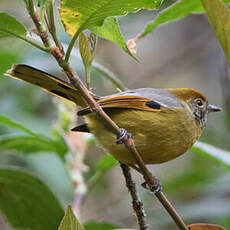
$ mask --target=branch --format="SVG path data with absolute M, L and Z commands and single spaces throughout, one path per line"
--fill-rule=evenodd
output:
M 126 185 L 130 193 L 132 198 L 132 202 L 133 208 L 135 212 L 140 230 L 150 230 L 149 224 L 147 223 L 146 216 L 142 201 L 141 201 L 136 189 L 135 183 L 133 181 L 129 166 L 125 165 L 127 164 L 120 163 L 120 166 L 121 168 L 126 181 Z
M 78 89 L 80 93 L 89 106 L 92 111 L 95 112 L 96 116 L 110 128 L 112 132 L 118 136 L 121 134 L 121 130 L 115 123 L 103 110 L 100 105 L 96 102 L 82 82 L 76 72 L 75 73 L 67 61 L 69 57 L 68 55 L 66 59 L 64 59 L 64 56 L 60 49 L 56 47 L 51 47 L 50 52 L 54 57 L 57 61 L 59 65 L 63 70 L 63 71 L 67 76 L 73 86 Z M 170 203 L 166 198 L 162 192 L 157 192 L 153 191 L 155 187 L 158 183 L 158 181 L 151 173 L 147 168 L 144 163 L 140 155 L 135 147 L 134 140 L 126 134 L 123 138 L 122 141 L 127 149 L 132 153 L 137 163 L 148 186 L 155 194 L 158 199 L 166 209 L 174 220 L 178 227 L 182 230 L 188 230 L 185 224 L 179 215 Z M 36 11 L 31 17 L 45 46 L 50 48 L 50 41 L 47 32 L 42 24 Z M 69 56 L 70 54 L 70 52 L 67 52 Z

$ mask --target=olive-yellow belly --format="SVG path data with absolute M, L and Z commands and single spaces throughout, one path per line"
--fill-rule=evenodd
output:
M 112 118 L 120 128 L 125 128 L 128 132 L 132 133 L 135 143 L 137 149 L 146 164 L 153 164 L 162 163 L 174 159 L 187 151 L 201 135 L 201 129 L 199 125 L 192 115 L 184 108 L 181 108 L 176 110 L 158 111 L 153 111 L 155 112 L 130 109 L 112 109 L 106 110 L 107 114 Z M 121 144 L 116 144 L 116 135 L 114 134 L 99 121 L 93 113 L 87 116 L 89 123 L 90 130 L 95 136 L 99 142 L 107 152 L 111 154 L 119 161 L 130 164 L 135 164 L 135 161 L 130 152 Z M 182 110 L 179 113 L 178 110 Z

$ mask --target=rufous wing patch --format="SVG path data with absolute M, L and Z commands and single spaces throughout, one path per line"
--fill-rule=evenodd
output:
M 110 108 L 125 108 L 142 110 L 149 111 L 160 111 L 161 105 L 158 103 L 147 98 L 134 96 L 114 96 L 116 97 L 111 97 L 100 100 L 98 102 L 103 109 Z M 84 109 L 79 111 L 78 114 L 80 116 L 87 115 L 85 114 L 91 113 L 91 112 L 90 108 L 86 108 Z

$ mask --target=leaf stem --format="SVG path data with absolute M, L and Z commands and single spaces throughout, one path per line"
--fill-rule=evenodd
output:
M 48 19 L 47 24 L 49 31 L 53 39 L 56 46 L 60 49 L 63 54 L 64 54 L 64 50 L 62 45 L 58 39 L 56 31 L 55 21 L 54 18 L 53 5 L 53 1 L 49 1 L 49 4 L 47 12 Z
M 74 35 L 71 40 L 67 49 L 65 59 L 66 64 L 69 60 L 71 53 L 72 50 L 74 46 L 75 42 L 78 37 L 79 33 L 80 35 L 81 30 L 78 30 Z
M 93 61 L 92 68 L 93 68 L 97 70 L 98 72 L 102 73 L 102 77 L 103 76 L 112 82 L 114 86 L 115 86 L 122 91 L 125 91 L 127 89 L 121 81 L 112 73 L 108 70 L 106 69 L 98 63 L 94 62 Z
M 28 11 L 31 16 L 33 14 L 35 10 L 33 0 L 24 0 L 25 3 Z
M 91 76 L 90 66 L 85 66 L 85 70 L 86 80 L 86 85 L 88 90 L 90 90 L 90 82 L 91 78 L 90 74 Z
M 3 31 L 5 33 L 7 33 L 24 41 L 41 50 L 45 52 L 48 52 L 49 50 L 49 49 L 45 47 L 40 45 L 34 41 L 29 39 L 25 37 L 9 31 L 4 30 L 0 30 Z

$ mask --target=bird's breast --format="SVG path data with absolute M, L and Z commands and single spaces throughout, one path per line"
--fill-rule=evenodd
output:
M 201 135 L 201 129 L 192 115 L 183 108 L 177 108 L 179 109 L 164 110 L 157 112 L 145 111 L 129 109 L 110 109 L 106 111 L 107 113 L 115 122 L 120 128 L 124 128 L 131 133 L 134 139 L 136 147 L 146 164 L 153 164 L 166 162 L 177 157 L 187 151 Z M 105 127 L 102 123 L 94 114 L 88 115 L 89 123 L 89 128 L 103 147 L 118 160 L 124 163 L 134 164 L 135 161 L 132 156 L 123 145 L 119 145 L 115 143 L 116 137 L 109 128 Z

